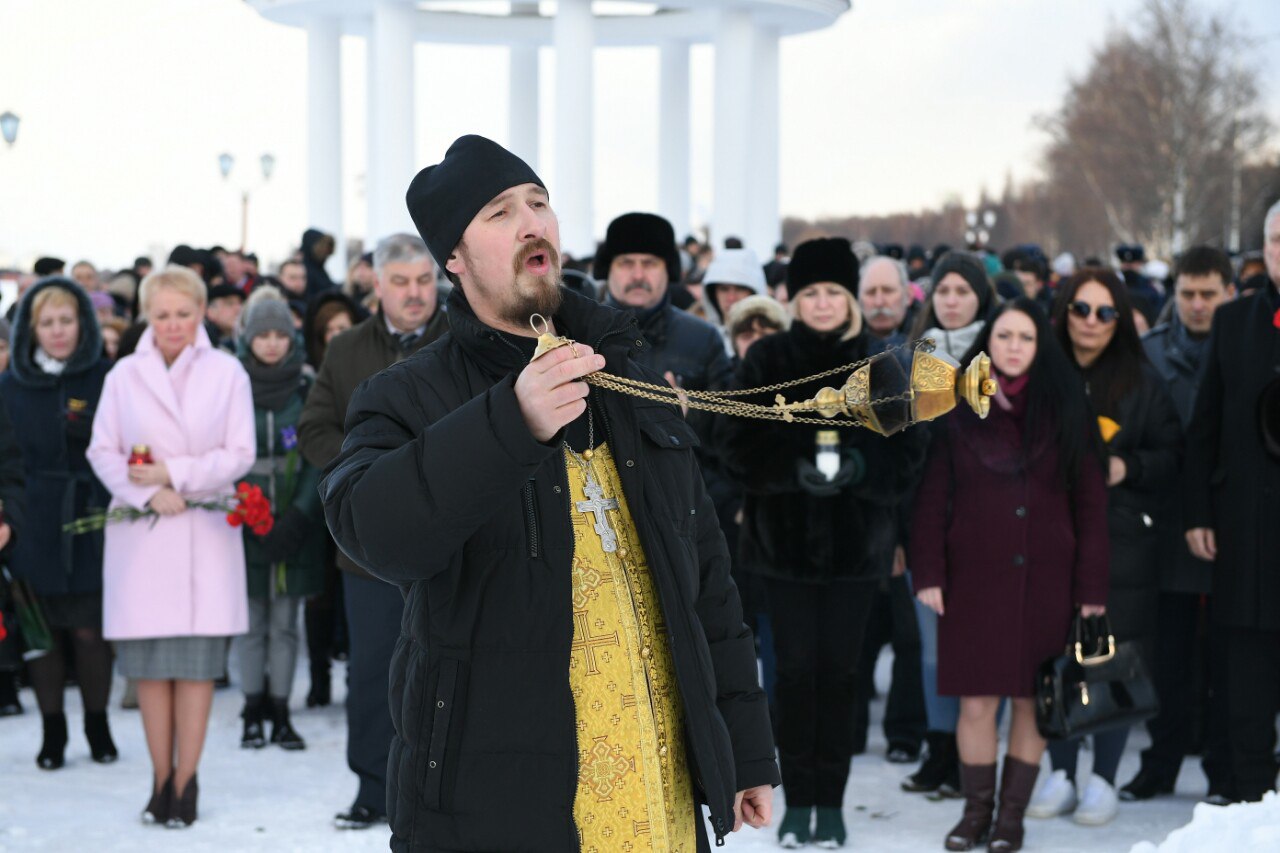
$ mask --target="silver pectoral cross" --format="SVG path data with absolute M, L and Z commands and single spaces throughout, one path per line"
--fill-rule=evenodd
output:
M 591 471 L 587 467 L 584 493 L 589 500 L 575 502 L 576 509 L 580 512 L 593 514 L 594 522 L 594 531 L 601 537 L 603 552 L 614 553 L 618 547 L 617 535 L 610 525 L 606 511 L 619 509 L 619 504 L 616 498 L 604 499 L 602 487 L 593 477 Z

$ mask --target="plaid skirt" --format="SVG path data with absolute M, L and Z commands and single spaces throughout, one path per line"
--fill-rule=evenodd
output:
M 154 680 L 215 680 L 225 675 L 229 637 L 185 636 L 114 641 L 117 670 L 127 678 Z

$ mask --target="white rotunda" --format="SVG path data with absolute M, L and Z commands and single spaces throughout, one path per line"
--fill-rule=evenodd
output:
M 782 37 L 825 28 L 850 8 L 850 0 L 662 0 L 656 3 L 609 0 L 553 0 L 541 2 L 498 2 L 494 0 L 246 0 L 259 14 L 274 22 L 306 29 L 308 44 L 308 213 L 312 225 L 334 233 L 342 233 L 341 115 L 339 39 L 343 34 L 367 38 L 370 140 L 366 186 L 368 204 L 367 243 L 401 227 L 405 220 L 403 194 L 420 163 L 414 163 L 414 49 L 415 42 L 502 46 L 510 49 L 509 147 L 539 169 L 539 48 L 554 48 L 555 111 L 575 116 L 573 121 L 554 120 L 556 185 L 553 189 L 563 249 L 579 257 L 593 253 L 592 202 L 594 187 L 592 138 L 576 129 L 592 124 L 593 80 L 592 52 L 595 48 L 651 46 L 660 51 L 658 211 L 672 222 L 678 235 L 688 233 L 691 223 L 690 176 L 690 46 L 704 42 L 714 45 L 713 186 L 712 236 L 717 240 L 733 233 L 766 259 L 779 237 L 779 41 Z

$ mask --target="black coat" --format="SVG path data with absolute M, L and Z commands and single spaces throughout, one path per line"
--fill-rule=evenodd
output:
M 0 403 L 0 503 L 4 522 L 10 526 L 10 541 L 0 553 L 0 560 L 6 559 L 13 549 L 16 538 L 22 535 L 26 525 L 26 510 L 23 467 L 20 448 L 5 406 Z
M 1124 396 L 1113 419 L 1121 426 L 1106 448 L 1110 455 L 1124 459 L 1127 479 L 1108 489 L 1108 523 L 1111 543 L 1110 586 L 1106 608 L 1118 640 L 1141 640 L 1148 654 L 1153 650 L 1160 585 L 1160 520 L 1170 512 L 1167 496 L 1177 483 L 1183 441 L 1182 430 L 1174 405 L 1158 373 L 1149 365 L 1143 365 L 1140 383 Z
M 818 426 L 723 417 L 717 421 L 716 440 L 724 460 L 746 490 L 738 556 L 745 571 L 786 580 L 824 582 L 839 579 L 877 579 L 890 573 L 893 547 L 899 542 L 897 510 L 920 475 L 928 439 L 924 429 L 914 427 L 887 438 L 863 429 L 841 429 L 842 448 L 856 448 L 867 463 L 863 479 L 831 497 L 815 497 L 801 490 L 796 473 L 797 459 L 814 460 Z M 733 383 L 740 388 L 758 387 L 808 376 L 865 358 L 870 348 L 866 333 L 845 342 L 818 335 L 797 320 L 788 331 L 758 340 L 747 352 Z M 838 387 L 848 376 L 839 375 L 789 388 L 784 393 L 792 401 L 810 398 L 823 386 Z M 772 405 L 773 393 L 745 399 Z
M 10 556 L 10 567 L 16 576 L 27 578 L 38 595 L 62 595 L 102 590 L 102 532 L 73 536 L 62 531 L 62 525 L 108 506 L 109 496 L 85 459 L 93 420 L 109 363 L 103 358 L 100 333 L 91 303 L 81 288 L 69 279 L 45 279 L 33 286 L 20 302 L 13 326 L 10 369 L 0 376 L 0 400 L 6 408 L 22 453 L 26 484 L 27 523 Z M 81 333 L 79 344 L 59 376 L 44 373 L 34 361 L 35 335 L 31 323 L 31 307 L 36 294 L 55 285 L 69 291 L 76 296 Z
M 372 574 L 400 585 L 406 594 L 405 616 L 391 671 L 391 712 L 397 735 L 390 750 L 388 809 L 395 850 L 572 851 L 579 846 L 572 811 L 579 763 L 569 678 L 573 538 L 566 470 L 560 443 L 538 443 L 525 425 L 513 388 L 525 357 L 514 343 L 477 320 L 459 289 L 450 296 L 451 334 L 364 383 L 350 402 L 344 446 L 321 486 L 329 525 L 340 547 Z M 673 407 L 607 392 L 592 392 L 659 592 L 684 711 L 694 789 L 708 804 L 717 837 L 732 829 L 735 791 L 778 781 L 766 701 L 757 681 L 754 645 L 730 577 L 725 544 L 692 454 L 697 437 Z M 656 382 L 632 357 L 644 344 L 632 319 L 568 291 L 556 327 L 604 354 L 609 372 Z
M 1190 339 L 1175 312 L 1169 322 L 1155 328 L 1143 337 L 1143 344 L 1152 365 L 1166 385 L 1184 431 L 1189 425 L 1200 383 L 1203 349 Z M 1212 565 L 1195 557 L 1188 547 L 1184 533 L 1183 514 L 1184 492 L 1180 489 L 1169 489 L 1168 506 L 1157 518 L 1160 540 L 1161 590 L 1170 592 L 1196 594 L 1207 594 L 1211 591 Z
M 1280 334 L 1273 324 L 1273 314 L 1279 306 L 1274 287 L 1222 306 L 1216 311 L 1199 393 L 1188 434 L 1188 454 L 1184 478 L 1187 495 L 1185 525 L 1188 529 L 1202 527 L 1215 530 L 1218 552 L 1213 568 L 1213 618 L 1223 626 L 1280 631 L 1280 524 L 1275 510 L 1280 499 L 1280 461 L 1267 454 L 1258 425 L 1259 396 L 1265 387 L 1280 376 Z

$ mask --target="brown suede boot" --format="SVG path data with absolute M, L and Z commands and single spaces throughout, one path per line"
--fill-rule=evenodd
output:
M 1032 795 L 1040 768 L 1038 764 L 1029 764 L 1007 754 L 1003 766 L 1000 793 L 1000 804 L 993 834 L 988 849 L 993 853 L 1010 853 L 1021 850 L 1024 837 L 1023 819 L 1025 810 Z
M 996 775 L 996 765 L 970 765 L 961 763 L 959 767 L 961 786 L 965 801 L 963 816 L 960 821 L 948 834 L 945 841 L 945 849 L 953 851 L 967 851 L 983 843 L 986 839 L 990 830 L 995 803 Z

